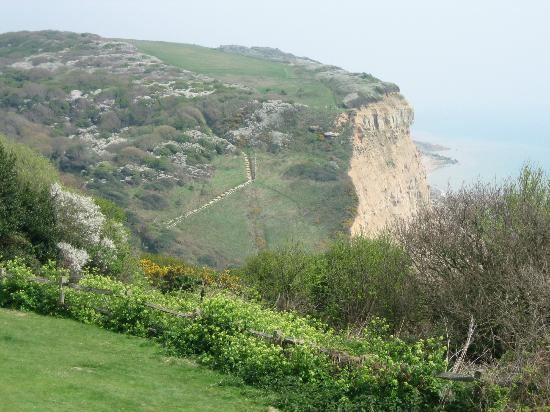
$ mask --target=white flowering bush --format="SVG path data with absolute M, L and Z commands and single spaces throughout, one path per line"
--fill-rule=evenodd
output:
M 70 271 L 72 280 L 77 279 L 79 276 L 83 267 L 89 260 L 89 254 L 85 250 L 77 248 L 67 243 L 63 242 L 59 242 L 57 246 L 60 252 L 61 264 Z
M 58 229 L 63 240 L 75 245 L 83 246 L 87 244 L 97 244 L 101 241 L 102 230 L 106 219 L 102 213 L 100 207 L 95 204 L 92 198 L 63 190 L 63 188 L 58 183 L 54 183 L 51 188 L 51 194 L 54 204 Z
M 51 196 L 53 200 L 60 243 L 57 244 L 60 254 L 62 265 L 71 271 L 72 279 L 78 279 L 80 272 L 85 265 L 96 269 L 105 274 L 116 275 L 123 271 L 125 258 L 129 256 L 128 237 L 124 227 L 121 223 L 107 218 L 93 198 L 64 190 L 59 183 L 54 183 L 51 188 Z

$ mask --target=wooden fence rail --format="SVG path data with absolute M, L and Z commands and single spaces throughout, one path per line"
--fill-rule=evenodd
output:
M 357 356 L 344 352 L 311 344 L 311 347 L 320 352 L 328 355 L 332 362 L 341 367 L 360 366 L 369 358 L 365 355 L 361 356 Z M 286 347 L 300 345 L 309 345 L 305 340 L 292 337 L 284 336 L 281 331 L 275 331 L 271 334 L 265 332 L 248 329 L 243 332 L 285 348 Z M 67 277 L 62 277 L 59 281 L 60 294 L 59 301 L 61 305 L 65 305 L 64 296 L 64 288 L 67 287 L 78 291 L 116 297 L 125 297 L 117 294 L 112 290 L 89 287 L 77 284 L 70 284 Z M 188 313 L 182 312 L 150 302 L 143 302 L 144 306 L 173 316 L 178 318 L 191 319 L 199 318 L 202 314 L 201 310 L 197 308 L 192 312 Z M 470 382 L 481 379 L 481 372 L 476 371 L 474 375 L 470 375 L 447 372 L 437 374 L 436 377 L 443 379 L 455 381 Z M 53 283 L 52 279 L 40 277 L 35 277 L 27 279 L 40 284 Z M 106 308 L 100 307 L 93 307 L 97 312 L 109 317 L 114 316 L 113 312 Z M 0 270 L 0 279 L 11 277 L 4 270 Z
M 171 309 L 152 303 L 148 302 L 144 302 L 144 306 L 163 312 L 172 315 L 176 317 L 183 318 L 193 319 L 201 316 L 201 312 L 200 309 L 196 309 L 196 310 L 190 313 L 187 313 L 181 312 Z

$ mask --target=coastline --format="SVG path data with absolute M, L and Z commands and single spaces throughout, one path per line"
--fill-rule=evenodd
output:
M 492 139 L 447 138 L 430 134 L 423 134 L 416 132 L 414 138 L 426 169 L 428 179 L 432 193 L 436 191 L 443 194 L 447 191 L 460 189 L 463 185 L 468 185 L 479 181 L 487 183 L 497 183 L 509 178 L 517 176 L 524 165 L 529 164 L 535 167 L 540 167 L 550 174 L 550 145 L 542 142 L 530 142 L 520 139 L 515 141 Z M 420 147 L 419 141 L 428 145 L 431 150 L 426 150 Z

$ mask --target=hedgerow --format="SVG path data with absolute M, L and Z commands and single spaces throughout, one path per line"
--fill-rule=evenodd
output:
M 168 294 L 143 286 L 125 284 L 119 281 L 92 274 L 85 275 L 80 282 L 81 287 L 112 290 L 112 295 L 65 288 L 64 305 L 58 305 L 60 290 L 57 282 L 64 272 L 51 264 L 44 266 L 38 275 L 51 279 L 51 283 L 38 283 L 32 279 L 37 276 L 20 261 L 14 260 L 3 263 L 4 272 L 10 275 L 0 280 L 0 305 L 36 311 L 45 314 L 64 316 L 112 330 L 144 337 L 154 337 L 176 355 L 194 355 L 204 364 L 238 376 L 246 383 L 276 390 L 280 395 L 280 407 L 303 410 L 434 410 L 439 408 L 440 395 L 447 384 L 435 377 L 435 373 L 446 369 L 445 350 L 440 341 L 431 339 L 408 343 L 388 334 L 382 320 L 368 325 L 360 336 L 350 337 L 338 333 L 319 321 L 290 312 L 278 312 L 221 292 L 216 292 L 201 300 L 196 293 Z M 304 344 L 282 345 L 255 335 L 250 330 L 300 339 Z M 185 318 L 166 313 L 147 306 L 145 302 L 185 313 L 196 310 L 197 316 Z

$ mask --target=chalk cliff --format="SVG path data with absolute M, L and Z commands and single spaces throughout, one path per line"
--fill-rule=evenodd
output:
M 413 121 L 414 113 L 411 107 L 401 95 L 396 93 L 386 96 L 383 100 L 363 106 L 345 114 L 338 121 L 343 122 L 350 122 L 353 129 L 353 152 L 350 164 L 349 175 L 356 189 L 358 200 L 356 217 L 351 227 L 351 234 L 355 236 L 361 234 L 370 235 L 378 233 L 388 224 L 398 218 L 407 218 L 413 215 L 421 206 L 429 202 L 429 190 L 425 170 L 418 152 L 410 137 L 410 126 Z

